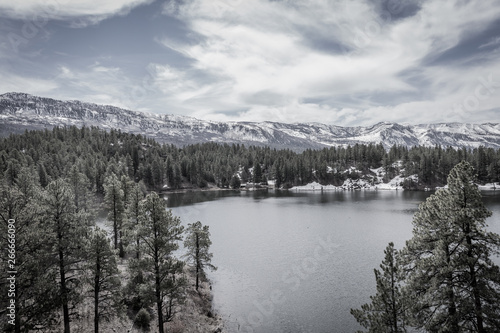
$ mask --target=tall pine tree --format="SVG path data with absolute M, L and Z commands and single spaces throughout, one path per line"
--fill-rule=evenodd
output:
M 126 234 L 128 243 L 133 244 L 134 252 L 135 250 L 136 259 L 140 259 L 140 238 L 138 234 L 139 228 L 138 228 L 140 220 L 141 213 L 140 206 L 141 201 L 144 199 L 144 194 L 139 184 L 135 184 L 130 188 L 129 199 L 129 203 L 126 212 L 127 220 L 126 218 L 127 223 Z
M 114 245 L 114 249 L 120 248 L 120 256 L 123 256 L 123 245 L 120 237 L 119 236 L 120 231 L 122 228 L 122 224 L 124 216 L 124 195 L 121 182 L 118 179 L 115 174 L 112 174 L 106 178 L 104 186 L 105 195 L 104 200 L 107 207 L 109 211 L 108 218 L 113 224 Z
M 209 248 L 212 243 L 210 239 L 209 226 L 203 226 L 201 222 L 198 221 L 188 225 L 186 238 L 184 244 L 188 251 L 187 254 L 188 260 L 194 264 L 196 272 L 196 290 L 198 290 L 200 277 L 204 276 L 204 268 L 208 267 L 213 270 L 217 269 L 211 262 L 213 254 L 209 252 Z
M 421 205 L 413 220 L 414 227 L 412 239 L 408 241 L 404 252 L 407 273 L 406 290 L 412 297 L 412 312 L 415 325 L 431 332 L 490 332 L 500 330 L 500 312 L 497 307 L 500 302 L 500 270 L 491 260 L 490 256 L 500 250 L 500 236 L 486 230 L 485 219 L 491 215 L 482 202 L 480 193 L 474 182 L 475 178 L 472 166 L 466 162 L 462 162 L 452 169 L 448 177 L 448 188 L 440 190 L 430 197 Z
M 140 240 L 141 254 L 140 258 L 132 261 L 131 270 L 141 270 L 143 274 L 145 283 L 150 287 L 145 290 L 152 292 L 151 298 L 155 300 L 157 311 L 159 333 L 164 333 L 164 324 L 173 318 L 177 302 L 182 299 L 185 279 L 182 275 L 184 263 L 173 256 L 174 252 L 178 249 L 178 242 L 182 240 L 182 236 L 184 229 L 178 217 L 174 217 L 171 210 L 166 211 L 165 200 L 154 192 L 146 196 L 145 200 L 140 203 L 140 221 L 137 233 Z M 136 272 L 132 271 L 132 275 L 137 276 Z
M 5 288 L 8 286 L 7 271 L 17 271 L 16 278 L 16 287 L 13 299 L 15 300 L 15 316 L 14 325 L 8 324 L 7 318 L 2 317 L 3 321 L 0 327 L 4 326 L 4 332 L 14 331 L 19 332 L 26 331 L 35 327 L 42 329 L 50 328 L 57 320 L 58 298 L 58 289 L 55 283 L 57 272 L 53 264 L 52 245 L 49 240 L 47 230 L 40 226 L 41 219 L 44 209 L 40 204 L 41 191 L 31 171 L 27 169 L 21 169 L 14 184 L 10 185 L 4 180 L 0 180 L 0 229 L 1 233 L 0 242 L 0 248 L 8 249 L 8 228 L 9 220 L 14 221 L 16 253 L 14 259 L 8 257 L 8 251 L 2 251 L 0 255 L 1 279 L 0 285 L 2 294 L 7 296 L 8 292 Z M 7 297 L 2 297 L 0 304 L 4 310 L 7 306 Z M 13 264 L 14 269 L 8 265 Z
M 47 188 L 42 200 L 42 205 L 45 209 L 42 219 L 41 227 L 49 232 L 50 236 L 48 240 L 52 246 L 54 263 L 58 271 L 59 300 L 63 310 L 64 332 L 70 333 L 70 311 L 72 307 L 76 306 L 81 296 L 79 288 L 81 276 L 80 268 L 80 264 L 83 260 L 83 252 L 84 246 L 83 241 L 88 233 L 88 227 L 81 223 L 79 213 L 74 205 L 74 196 L 69 185 L 63 179 L 58 179 L 48 184 Z
M 115 254 L 111 248 L 106 233 L 97 227 L 90 235 L 88 243 L 86 247 L 87 259 L 86 269 L 87 277 L 88 291 L 91 295 L 94 305 L 94 332 L 99 333 L 99 324 L 102 319 L 108 320 L 119 312 L 120 302 L 120 277 Z

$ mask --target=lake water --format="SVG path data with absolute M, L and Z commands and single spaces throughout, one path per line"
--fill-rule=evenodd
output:
M 412 217 L 420 203 L 429 196 L 431 192 L 387 191 L 348 191 L 303 193 L 276 191 L 236 192 L 223 191 L 219 192 L 199 192 L 168 195 L 168 204 L 185 224 L 199 220 L 210 227 L 212 243 L 213 261 L 219 270 L 208 274 L 213 283 L 214 307 L 225 320 L 225 327 L 228 332 L 256 332 L 260 333 L 281 332 L 353 332 L 361 328 L 349 313 L 350 308 L 358 308 L 369 301 L 369 296 L 375 294 L 374 268 L 378 267 L 384 256 L 383 251 L 391 240 L 399 250 L 412 235 Z M 491 230 L 500 233 L 500 192 L 483 192 L 485 202 L 494 215 L 487 221 Z

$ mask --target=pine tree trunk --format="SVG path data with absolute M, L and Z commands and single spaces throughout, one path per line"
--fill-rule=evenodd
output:
M 119 254 L 120 258 L 124 258 L 125 257 L 125 253 L 123 244 L 122 239 L 123 238 L 122 233 L 122 229 L 120 226 L 119 237 Z
M 100 260 L 99 255 L 96 260 L 96 274 L 94 280 L 94 332 L 97 333 L 99 332 L 99 297 L 100 287 L 99 283 L 100 277 Z
M 156 289 L 156 295 L 157 309 L 158 315 L 159 333 L 164 333 L 163 322 L 162 300 L 161 296 L 160 283 L 159 268 L 157 267 L 156 277 L 155 281 Z
M 199 236 L 197 232 L 196 235 L 196 289 L 198 292 L 199 284 L 199 280 L 200 260 L 200 256 L 199 251 L 200 253 Z
M 395 291 L 395 283 L 394 270 L 394 266 L 392 262 L 391 264 L 391 285 L 392 301 L 392 305 L 394 333 L 398 333 L 398 325 L 397 306 L 396 301 L 395 296 L 396 298 Z
M 114 198 L 113 203 L 113 220 L 114 238 L 114 249 L 116 250 L 118 247 L 118 234 L 117 217 L 116 198 Z
M 477 284 L 477 279 L 474 265 L 471 259 L 469 266 L 469 271 L 471 279 L 471 286 L 474 299 L 474 307 L 477 324 L 478 333 L 486 333 L 484 327 L 483 318 L 483 314 L 481 300 L 479 290 Z M 466 228 L 466 240 L 468 248 L 469 248 L 468 255 L 469 258 L 473 259 L 472 246 L 472 240 L 470 236 L 470 225 L 471 224 L 467 223 Z
M 60 245 L 59 247 L 59 262 L 60 278 L 60 282 L 62 301 L 63 310 L 64 330 L 65 333 L 70 333 L 70 323 L 69 316 L 68 299 L 66 283 L 64 267 L 64 254 Z M 62 238 L 59 233 L 59 242 L 61 242 Z
M 157 244 L 155 241 L 154 262 L 155 260 L 155 289 L 157 306 L 159 330 L 159 333 L 164 333 L 163 320 L 163 312 L 162 308 L 163 302 L 161 295 L 160 271 L 159 263 L 160 261 Z M 155 239 L 158 237 L 155 224 L 158 222 L 153 221 L 153 232 Z
M 139 259 L 140 257 L 140 250 L 139 252 L 140 240 L 138 236 L 136 239 L 136 242 L 137 245 L 136 250 L 137 248 L 136 252 L 136 259 Z
M 469 270 L 471 281 L 470 280 L 473 295 L 474 299 L 474 307 L 476 319 L 477 329 L 477 333 L 486 333 L 484 328 L 482 307 L 479 290 L 477 285 L 477 281 L 475 269 L 474 264 L 476 258 L 474 257 L 472 249 L 472 239 L 470 235 L 471 229 L 469 221 L 466 221 L 464 230 L 466 237 L 466 241 L 468 249 L 467 255 L 470 259 Z M 467 196 L 464 188 L 464 200 L 463 209 L 467 208 Z
M 447 294 L 448 300 L 448 312 L 449 318 L 453 319 L 452 320 L 451 325 L 451 331 L 454 332 L 458 332 L 459 330 L 459 326 L 458 319 L 456 315 L 457 311 L 455 301 L 455 296 L 453 288 L 453 277 L 452 273 L 449 273 L 447 277 L 448 283 L 449 281 L 450 289 L 448 295 Z M 447 263 L 449 266 L 451 259 L 449 249 L 447 245 L 444 246 L 445 250 Z

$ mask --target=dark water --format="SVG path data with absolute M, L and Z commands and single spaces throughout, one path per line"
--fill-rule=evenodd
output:
M 360 328 L 349 312 L 350 308 L 357 308 L 366 303 L 375 290 L 373 270 L 383 260 L 383 250 L 391 240 L 399 250 L 411 236 L 413 215 L 419 204 L 429 196 L 430 192 L 384 191 L 351 191 L 298 193 L 290 192 L 199 192 L 168 195 L 168 204 L 186 224 L 199 220 L 211 227 L 213 262 L 219 269 L 209 275 L 213 282 L 214 306 L 226 321 L 227 332 L 354 332 Z M 500 193 L 483 192 L 485 202 L 494 215 L 487 221 L 491 230 L 500 233 Z

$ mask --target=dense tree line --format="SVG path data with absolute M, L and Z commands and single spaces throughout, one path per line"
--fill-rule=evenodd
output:
M 380 267 L 383 271 L 375 270 L 377 293 L 371 297 L 371 302 L 351 311 L 358 322 L 370 332 L 389 332 L 396 333 L 422 329 L 428 332 L 476 332 L 480 333 L 493 332 L 500 332 L 500 268 L 493 262 L 491 257 L 500 253 L 500 235 L 490 232 L 486 228 L 485 220 L 491 215 L 482 202 L 480 192 L 474 183 L 476 172 L 468 162 L 462 162 L 451 170 L 448 179 L 448 188 L 439 190 L 420 205 L 413 221 L 413 236 L 400 251 L 395 250 L 393 242 L 385 249 L 385 258 Z
M 267 147 L 246 146 L 238 144 L 205 143 L 186 146 L 182 148 L 167 144 L 160 144 L 143 136 L 124 133 L 119 130 L 106 131 L 96 128 L 57 127 L 52 130 L 26 132 L 22 135 L 13 135 L 0 141 L 0 171 L 11 183 L 22 166 L 36 168 L 42 188 L 52 180 L 79 172 L 86 176 L 86 185 L 75 179 L 73 186 L 88 187 L 103 196 L 105 184 L 104 180 L 109 173 L 115 173 L 119 180 L 124 175 L 136 182 L 141 181 L 150 190 L 159 190 L 195 187 L 202 188 L 211 183 L 220 187 L 237 188 L 242 183 L 275 180 L 278 187 L 290 187 L 316 181 L 322 184 L 340 185 L 348 178 L 356 179 L 371 173 L 370 169 L 384 168 L 386 181 L 401 173 L 405 176 L 418 175 L 417 181 L 408 178 L 404 186 L 409 189 L 418 189 L 446 184 L 446 178 L 452 167 L 461 161 L 469 161 L 477 171 L 477 180 L 483 183 L 500 181 L 500 151 L 492 148 L 458 149 L 447 147 L 416 147 L 394 146 L 387 150 L 380 144 L 374 144 L 327 148 L 316 150 L 309 149 L 299 153 L 289 150 L 278 150 Z M 75 196 L 86 195 L 79 191 Z

